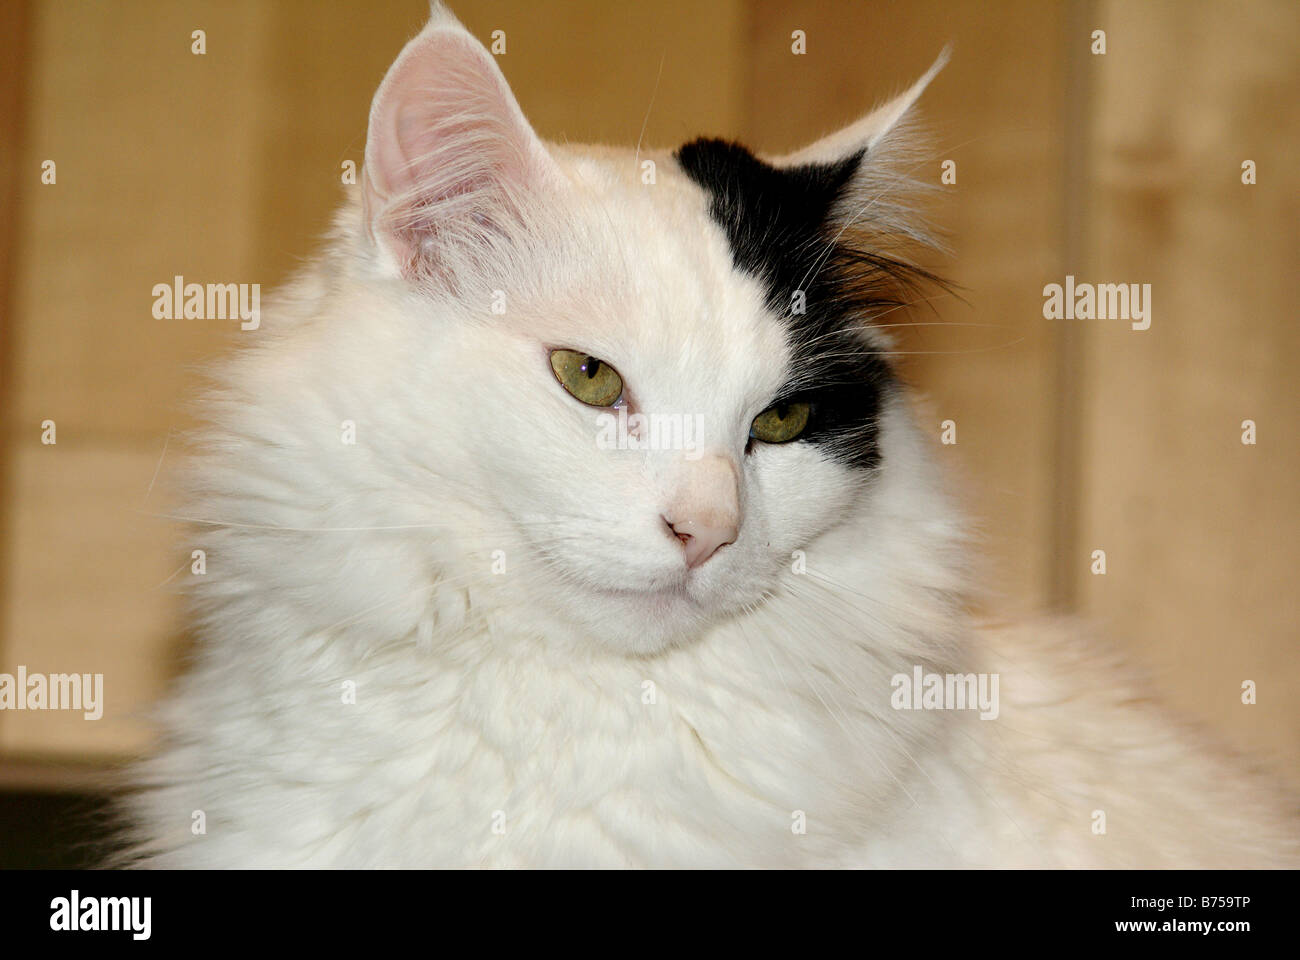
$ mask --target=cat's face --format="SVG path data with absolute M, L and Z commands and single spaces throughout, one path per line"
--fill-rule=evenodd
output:
M 452 419 L 471 426 L 454 443 L 465 454 L 456 471 L 492 496 L 480 508 L 510 521 L 491 525 L 506 562 L 500 589 L 525 590 L 604 642 L 644 652 L 693 635 L 702 625 L 761 600 L 794 561 L 793 553 L 846 515 L 872 476 L 866 464 L 830 455 L 832 396 L 799 373 L 806 368 L 794 350 L 798 329 L 769 307 L 766 285 L 735 267 L 725 232 L 708 216 L 709 196 L 666 156 L 657 156 L 657 184 L 642 186 L 632 154 L 600 155 L 579 150 L 554 155 L 568 183 L 556 193 L 561 217 L 544 227 L 532 257 L 468 295 L 480 316 L 428 349 L 420 360 L 440 370 L 459 410 Z M 887 383 L 871 354 L 840 366 L 861 405 L 851 413 L 863 455 L 874 450 L 872 432 Z M 787 442 L 773 442 L 798 428 L 806 406 L 808 423 Z M 850 347 L 828 336 L 825 353 Z M 494 291 L 505 312 L 491 314 Z
M 547 621 L 619 651 L 646 653 L 697 635 L 701 627 L 764 600 L 815 538 L 871 504 L 899 399 L 884 340 L 860 328 L 916 276 L 883 252 L 846 241 L 898 211 L 880 187 L 890 176 L 879 159 L 885 135 L 923 87 L 839 134 L 772 164 L 722 141 L 699 140 L 668 154 L 547 146 L 530 131 L 491 56 L 455 22 L 443 17 L 408 45 L 379 90 L 372 111 L 351 279 L 334 294 L 334 326 L 317 331 L 337 390 L 371 437 L 347 481 L 349 503 L 368 504 L 377 527 L 439 511 L 438 528 L 413 532 L 391 555 L 374 548 L 368 576 L 404 588 L 428 577 L 459 578 L 471 597 L 506 593 Z

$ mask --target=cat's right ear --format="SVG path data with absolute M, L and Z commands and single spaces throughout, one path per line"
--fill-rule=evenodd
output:
M 381 83 L 371 107 L 362 181 L 365 229 L 394 269 L 411 279 L 444 277 L 443 259 L 452 246 L 482 246 L 491 234 L 500 235 L 508 226 L 502 221 L 517 216 L 529 193 L 560 176 L 544 146 L 528 124 L 493 57 L 459 22 L 436 3 L 430 23 L 406 45 Z

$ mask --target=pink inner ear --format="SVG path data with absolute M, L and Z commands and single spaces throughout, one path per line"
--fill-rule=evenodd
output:
M 441 243 L 462 241 L 497 224 L 530 186 L 547 160 L 544 148 L 525 120 L 492 56 L 471 36 L 460 28 L 429 29 L 407 45 L 383 81 L 372 105 L 363 180 L 365 220 L 371 236 L 388 251 L 406 275 L 436 272 L 429 261 Z

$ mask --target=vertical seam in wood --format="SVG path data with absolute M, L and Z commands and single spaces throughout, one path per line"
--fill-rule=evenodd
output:
M 28 0 L 11 0 L 0 19 L 0 95 L 0 167 L 0 350 L 0 656 L 10 647 L 3 625 L 8 621 L 11 552 L 10 545 L 15 525 L 13 497 L 16 463 L 12 453 L 17 440 L 14 423 L 16 333 L 14 326 L 14 307 L 21 226 L 20 205 L 23 178 L 39 176 L 39 172 L 20 169 L 26 155 L 25 93 L 32 68 L 30 63 L 32 7 Z
M 1050 536 L 1048 606 L 1055 610 L 1073 610 L 1078 604 L 1079 539 L 1082 482 L 1082 387 L 1085 374 L 1082 340 L 1074 326 L 1060 322 L 1053 337 L 1055 360 L 1057 403 L 1053 420 L 1053 496 L 1048 503 Z M 1055 280 L 1062 283 L 1065 273 L 1086 273 L 1089 233 L 1089 155 L 1091 114 L 1091 69 L 1090 34 L 1097 24 L 1095 0 L 1069 0 L 1063 23 L 1066 72 L 1063 111 L 1063 137 L 1061 270 Z

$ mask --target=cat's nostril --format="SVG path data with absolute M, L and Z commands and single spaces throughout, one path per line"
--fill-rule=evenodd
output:
M 681 543 L 685 547 L 689 549 L 693 536 L 689 531 L 681 528 L 681 525 L 676 525 L 666 517 L 663 518 L 667 532 Z
M 689 568 L 694 568 L 703 564 L 722 547 L 734 542 L 738 532 L 737 527 L 731 523 L 710 524 L 688 519 L 676 522 L 669 521 L 665 516 L 665 521 L 674 535 L 683 545 L 685 559 Z

